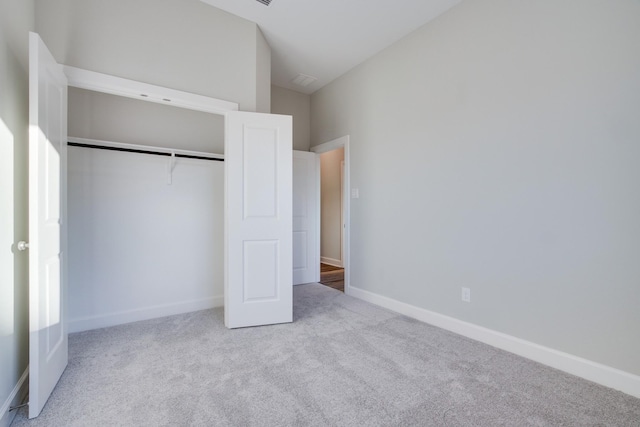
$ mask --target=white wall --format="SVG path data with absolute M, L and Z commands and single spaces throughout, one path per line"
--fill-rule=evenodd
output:
M 637 164 L 640 154 L 640 3 L 633 0 L 582 0 L 519 2 L 504 0 L 466 1 L 312 95 L 312 146 L 348 134 L 351 146 L 351 183 L 361 194 L 351 205 L 351 286 L 640 375 L 640 285 L 640 226 L 640 169 Z M 472 303 L 461 303 L 462 286 L 471 288 Z
M 256 79 L 258 55 L 257 24 L 227 13 L 196 0 L 109 0 L 36 0 L 36 28 L 58 62 L 64 64 L 121 77 L 239 103 L 242 111 L 257 111 L 257 88 Z
M 310 143 L 310 105 L 311 99 L 309 95 L 272 85 L 271 88 L 271 112 L 274 114 L 293 115 L 293 144 L 294 150 L 309 151 Z
M 69 88 L 69 108 L 68 134 L 73 137 L 88 138 L 111 141 L 174 148 L 224 154 L 224 116 L 194 111 L 150 102 L 74 88 Z
M 342 225 L 341 162 L 344 162 L 344 147 L 324 153 L 320 154 L 321 182 L 321 258 L 326 262 L 341 266 L 343 265 L 341 233 Z
M 28 206 L 27 202 L 28 178 L 27 174 L 28 136 L 28 31 L 34 28 L 33 2 L 26 0 L 3 0 L 0 4 L 0 285 L 0 427 L 8 426 L 15 412 L 7 413 L 9 406 L 18 404 L 22 396 L 18 383 L 28 367 L 28 252 L 18 252 L 14 244 L 21 240 L 28 241 Z
M 167 157 L 73 147 L 69 147 L 68 198 L 69 232 L 69 327 L 71 332 L 207 308 L 222 304 L 223 286 L 223 237 L 224 163 L 216 161 L 177 159 L 171 185 L 167 184 Z

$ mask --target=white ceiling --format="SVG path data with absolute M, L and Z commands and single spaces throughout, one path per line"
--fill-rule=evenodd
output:
M 462 0 L 273 0 L 268 7 L 255 0 L 201 0 L 208 4 L 258 24 L 272 49 L 272 84 L 309 94 L 314 92 L 352 68 L 460 2 Z M 290 82 L 300 73 L 316 77 L 317 81 L 306 87 L 297 86 Z

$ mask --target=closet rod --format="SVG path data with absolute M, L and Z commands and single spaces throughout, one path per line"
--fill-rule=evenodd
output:
M 173 155 L 169 152 L 163 152 L 128 148 L 108 146 L 98 145 L 85 143 L 81 143 L 69 141 L 67 145 L 76 147 L 89 148 L 100 149 L 114 151 L 129 152 L 143 154 L 147 154 L 165 156 L 171 157 Z M 205 160 L 220 161 L 224 161 L 224 158 L 217 158 L 186 154 L 175 153 L 175 157 L 193 159 Z

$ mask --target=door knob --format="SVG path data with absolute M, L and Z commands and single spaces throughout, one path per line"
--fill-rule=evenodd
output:
M 28 249 L 30 244 L 24 241 L 21 241 L 17 243 L 17 249 L 20 251 L 24 251 Z

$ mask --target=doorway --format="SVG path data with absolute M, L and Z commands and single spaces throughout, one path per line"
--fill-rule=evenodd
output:
M 348 193 L 350 176 L 349 169 L 350 162 L 349 147 L 349 135 L 310 148 L 318 156 L 318 176 L 320 199 L 320 231 L 320 255 L 318 261 L 320 265 L 320 283 L 343 292 L 349 294 L 349 236 L 350 200 Z
M 320 225 L 321 242 L 320 261 L 320 283 L 340 291 L 344 292 L 344 192 L 344 146 L 330 151 L 320 154 L 320 210 L 321 214 Z

